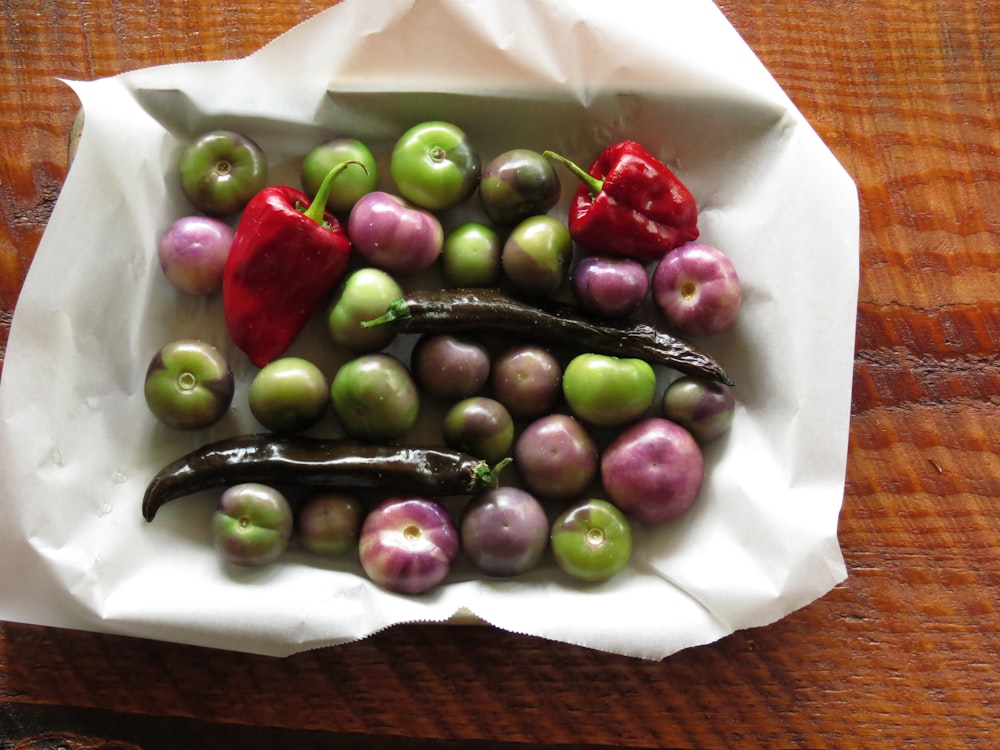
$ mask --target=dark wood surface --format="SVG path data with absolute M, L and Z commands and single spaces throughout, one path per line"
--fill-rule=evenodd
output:
M 473 626 L 395 628 L 358 643 L 279 659 L 9 623 L 0 625 L 0 748 L 333 747 L 452 747 L 462 743 L 655 747 L 988 747 L 1000 731 L 1000 464 L 997 435 L 1000 413 L 1000 103 L 1000 8 L 994 0 L 720 0 L 718 4 L 859 184 L 861 203 L 861 274 L 850 449 L 840 536 L 850 576 L 829 595 L 783 620 L 653 664 Z M 5 340 L 15 301 L 65 175 L 67 138 L 78 102 L 57 77 L 90 79 L 159 63 L 243 55 L 330 4 L 316 0 L 252 5 L 228 1 L 4 0 L 0 5 L 0 344 Z

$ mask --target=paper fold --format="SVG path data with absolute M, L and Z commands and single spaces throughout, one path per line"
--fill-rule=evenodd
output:
M 73 86 L 86 112 L 85 134 L 17 304 L 0 385 L 0 468 L 5 478 L 1 503 L 8 522 L 0 530 L 0 563 L 9 573 L 0 584 L 0 617 L 10 620 L 123 634 L 272 655 L 346 642 L 403 622 L 445 621 L 462 611 L 514 632 L 652 659 L 778 619 L 825 594 L 847 575 L 836 537 L 846 463 L 858 274 L 858 203 L 854 183 L 710 0 L 567 2 L 559 0 L 393 0 L 376 4 L 347 0 L 296 27 L 245 59 L 152 67 Z M 211 340 L 227 355 L 244 387 L 254 371 L 226 337 L 219 299 L 182 299 L 165 283 L 155 260 L 158 237 L 173 219 L 190 212 L 177 186 L 175 161 L 185 141 L 201 131 L 223 126 L 247 132 L 269 153 L 273 181 L 297 184 L 297 164 L 311 147 L 334 135 L 352 134 L 383 150 L 412 123 L 430 118 L 456 121 L 473 134 L 485 158 L 517 146 L 557 150 L 585 160 L 616 139 L 637 139 L 672 166 L 698 199 L 702 239 L 730 255 L 744 283 L 745 303 L 736 328 L 703 343 L 736 379 L 739 405 L 730 435 L 706 449 L 707 482 L 695 509 L 671 525 L 636 528 L 636 555 L 627 572 L 599 587 L 572 583 L 550 564 L 514 581 L 483 581 L 461 561 L 443 587 L 421 597 L 398 597 L 367 582 L 356 560 L 318 561 L 295 549 L 266 571 L 239 575 L 220 566 L 208 532 L 213 503 L 203 495 L 174 502 L 147 525 L 138 511 L 145 483 L 166 462 L 208 440 L 258 428 L 242 404 L 210 431 L 178 435 L 154 424 L 141 397 L 145 366 L 159 345 L 187 335 Z M 338 361 L 315 326 L 292 348 L 333 369 Z

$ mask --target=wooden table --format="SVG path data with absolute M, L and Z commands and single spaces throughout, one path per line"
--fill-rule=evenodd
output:
M 0 627 L 0 747 L 129 748 L 194 747 L 333 747 L 452 747 L 454 741 L 641 747 L 985 747 L 1000 730 L 1000 445 L 996 432 L 1000 415 L 1000 165 L 1000 6 L 993 0 L 720 0 L 718 4 L 857 181 L 861 200 L 861 274 L 849 463 L 840 536 L 850 576 L 829 595 L 778 623 L 650 663 L 472 626 L 395 628 L 358 643 L 277 659 L 10 623 Z M 243 55 L 328 5 L 320 0 L 246 5 L 230 0 L 162 0 L 158 2 L 4 0 L 0 41 L 0 332 L 4 342 L 17 296 L 66 172 L 67 138 L 78 102 L 56 77 L 93 78 L 160 63 Z

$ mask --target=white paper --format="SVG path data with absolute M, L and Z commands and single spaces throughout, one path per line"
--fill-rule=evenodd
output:
M 836 536 L 846 462 L 858 273 L 858 203 L 854 183 L 710 0 L 586 2 L 581 0 L 347 0 L 300 25 L 246 59 L 141 69 L 107 79 L 72 83 L 87 114 L 82 142 L 16 307 L 0 388 L 0 463 L 4 525 L 0 530 L 0 616 L 8 620 L 123 634 L 272 655 L 346 642 L 405 621 L 444 621 L 463 611 L 511 631 L 652 659 L 776 620 L 825 594 L 847 575 Z M 228 355 L 243 389 L 254 371 L 226 338 L 218 299 L 183 299 L 165 283 L 155 259 L 159 235 L 174 218 L 190 212 L 177 186 L 175 160 L 185 141 L 214 126 L 244 130 L 263 146 L 272 163 L 272 181 L 296 184 L 298 162 L 311 147 L 334 135 L 356 135 L 383 152 L 408 125 L 429 118 L 455 121 L 472 134 L 485 158 L 512 147 L 551 148 L 585 161 L 624 137 L 640 141 L 674 168 L 699 201 L 701 238 L 731 256 L 744 284 L 744 304 L 736 327 L 704 343 L 737 381 L 738 409 L 729 435 L 706 448 L 706 484 L 696 506 L 676 523 L 637 529 L 634 560 L 623 574 L 600 586 L 573 583 L 550 563 L 513 581 L 481 581 L 460 561 L 444 586 L 420 597 L 397 597 L 368 583 L 354 558 L 322 562 L 293 549 L 265 571 L 235 573 L 221 565 L 209 539 L 212 500 L 200 495 L 171 503 L 148 525 L 139 512 L 147 480 L 166 462 L 210 439 L 258 429 L 237 395 L 232 414 L 208 431 L 182 435 L 155 425 L 141 396 L 146 364 L 159 345 L 187 335 L 212 340 Z M 330 373 L 339 357 L 317 343 L 324 333 L 313 325 L 292 350 L 313 355 Z

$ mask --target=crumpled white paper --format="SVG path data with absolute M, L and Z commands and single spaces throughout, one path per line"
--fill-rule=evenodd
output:
M 444 621 L 467 612 L 503 629 L 654 660 L 745 628 L 768 624 L 822 596 L 846 576 L 837 536 L 846 461 L 858 272 L 858 204 L 853 182 L 710 0 L 596 0 L 347 0 L 300 25 L 244 60 L 162 66 L 73 85 L 87 119 L 80 147 L 16 308 L 0 389 L 0 465 L 4 524 L 0 529 L 0 618 L 15 621 L 124 634 L 271 655 L 342 643 L 407 621 Z M 309 148 L 335 135 L 356 135 L 383 152 L 406 127 L 424 119 L 451 119 L 471 132 L 485 158 L 512 147 L 551 148 L 587 163 L 605 146 L 627 137 L 641 142 L 674 168 L 699 201 L 701 238 L 730 254 L 744 282 L 745 302 L 736 328 L 703 343 L 737 380 L 738 408 L 730 435 L 706 448 L 707 482 L 695 508 L 673 524 L 636 529 L 636 555 L 626 572 L 600 587 L 573 583 L 550 563 L 518 580 L 480 580 L 461 561 L 443 586 L 421 597 L 396 597 L 368 583 L 354 559 L 320 561 L 293 550 L 263 572 L 237 572 L 222 567 L 209 539 L 210 498 L 175 500 L 148 525 L 139 513 L 146 481 L 166 462 L 208 440 L 257 428 L 238 393 L 232 414 L 209 431 L 179 435 L 156 425 L 142 401 L 142 381 L 151 354 L 168 340 L 192 335 L 213 341 L 229 358 L 244 389 L 253 370 L 227 340 L 218 299 L 184 299 L 164 282 L 155 258 L 158 236 L 174 218 L 190 212 L 177 186 L 175 159 L 186 140 L 214 126 L 244 130 L 266 148 L 274 181 L 296 184 L 298 163 Z M 330 370 L 336 363 L 317 326 L 296 343 Z

